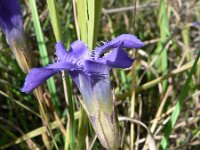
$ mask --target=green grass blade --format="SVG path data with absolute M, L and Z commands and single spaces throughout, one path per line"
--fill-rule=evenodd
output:
M 156 53 L 160 53 L 160 59 L 158 59 L 158 67 L 162 73 L 162 74 L 166 74 L 168 69 L 168 59 L 167 48 L 165 48 L 165 46 L 167 39 L 170 35 L 169 28 L 169 20 L 167 12 L 168 8 L 168 4 L 167 0 L 160 0 L 160 4 L 159 17 L 158 23 L 160 28 L 160 39 L 161 39 L 157 46 Z M 165 91 L 167 87 L 167 81 L 163 81 L 163 90 Z
M 83 0 L 81 1 L 77 1 L 77 8 L 78 22 L 80 30 L 81 39 L 87 44 L 90 49 L 92 49 L 95 47 L 96 43 L 98 30 L 99 30 L 100 16 L 102 5 L 102 0 L 95 1 L 93 0 Z
M 186 26 L 182 29 L 182 35 L 184 46 L 184 48 L 186 52 L 186 59 L 187 61 L 191 60 L 190 44 L 190 34 L 189 36 L 190 32 L 190 28 Z
M 49 10 L 50 15 L 53 28 L 54 34 L 56 38 L 57 43 L 58 41 L 62 41 L 61 26 L 60 21 L 58 15 L 58 10 L 56 2 L 56 0 L 47 0 L 47 2 Z
M 177 120 L 181 110 L 182 106 L 184 100 L 187 95 L 190 82 L 191 82 L 192 76 L 194 74 L 197 64 L 198 61 L 200 56 L 200 50 L 198 54 L 198 55 L 193 65 L 191 70 L 185 83 L 181 91 L 177 102 L 174 110 L 169 121 L 166 126 L 166 128 L 164 130 L 164 135 L 161 141 L 160 149 L 162 150 L 166 150 L 168 145 L 169 144 L 168 139 Z
M 68 110 L 69 108 L 68 113 L 69 113 L 70 125 L 69 124 L 68 129 L 66 135 L 67 135 L 65 141 L 65 150 L 68 149 L 68 144 L 72 150 L 75 149 L 75 123 L 74 108 L 74 100 L 72 95 L 72 91 L 70 87 L 71 87 L 70 78 L 68 77 L 67 76 L 65 80 L 67 85 L 68 99 L 69 104 L 67 105 L 69 105 Z
M 78 140 L 79 142 L 77 144 L 77 150 L 82 150 L 84 146 L 85 147 L 86 147 L 85 144 L 85 137 L 87 133 L 86 126 L 87 128 L 88 123 L 88 119 L 86 114 L 83 108 L 81 107 L 80 113 L 81 115 L 79 121 L 79 125 L 78 129 L 79 127 L 78 134 L 79 132 Z
M 41 27 L 39 19 L 36 5 L 36 1 L 34 0 L 32 0 L 28 1 L 30 2 L 30 8 L 33 19 L 33 22 L 36 35 L 38 45 L 41 58 L 42 64 L 44 66 L 49 64 L 48 54 L 47 51 L 45 43 L 44 38 Z M 47 85 L 51 95 L 53 102 L 54 105 L 57 112 L 59 113 L 59 103 L 56 93 L 56 89 L 55 82 L 53 77 L 51 77 L 51 78 L 47 80 Z

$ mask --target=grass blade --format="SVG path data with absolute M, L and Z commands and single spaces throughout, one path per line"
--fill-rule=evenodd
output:
M 167 149 L 167 147 L 169 143 L 168 144 L 168 139 L 177 120 L 181 110 L 183 102 L 188 92 L 189 85 L 191 81 L 192 77 L 193 73 L 194 74 L 197 64 L 198 61 L 200 56 L 200 50 L 198 54 L 198 55 L 193 65 L 191 70 L 185 83 L 181 91 L 177 102 L 174 110 L 168 123 L 167 124 L 165 129 L 164 130 L 164 135 L 161 142 L 160 149 L 163 150 Z
M 158 21 L 160 29 L 160 39 L 161 39 L 157 46 L 156 53 L 160 53 L 160 59 L 158 61 L 158 68 L 162 69 L 160 70 L 162 74 L 166 74 L 168 69 L 168 55 L 167 48 L 165 48 L 165 46 L 167 39 L 170 35 L 169 28 L 169 20 L 167 12 L 168 12 L 168 4 L 167 0 L 160 0 L 159 20 Z M 165 91 L 167 87 L 167 81 L 163 81 L 162 85 L 163 89 L 163 91 Z
M 77 6 L 78 24 L 79 24 L 81 40 L 82 40 L 87 44 L 90 49 L 92 49 L 95 47 L 97 38 L 97 35 L 99 27 L 100 20 L 100 16 L 102 5 L 102 0 L 95 1 L 93 0 L 84 0 L 80 1 L 77 1 Z
M 48 65 L 49 63 L 48 55 L 45 43 L 44 38 L 41 27 L 39 19 L 36 5 L 36 1 L 34 0 L 32 0 L 28 1 L 30 2 L 30 8 L 33 19 L 33 22 L 36 35 L 38 45 L 41 58 L 42 64 L 44 66 Z M 54 105 L 57 112 L 59 112 L 59 103 L 56 93 L 56 89 L 55 82 L 53 77 L 51 77 L 51 78 L 47 80 L 47 85 L 51 95 L 53 102 Z

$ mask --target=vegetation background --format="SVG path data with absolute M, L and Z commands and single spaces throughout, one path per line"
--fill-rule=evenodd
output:
M 146 125 L 153 134 L 158 148 L 163 148 L 166 142 L 163 138 L 169 136 L 168 149 L 185 149 L 198 150 L 200 147 L 200 61 L 193 65 L 194 61 L 198 59 L 200 48 L 200 26 L 193 26 L 192 23 L 200 20 L 200 0 L 194 0 L 122 0 L 118 1 L 110 0 L 103 0 L 97 44 L 102 45 L 101 41 L 107 41 L 121 34 L 127 33 L 134 34 L 144 41 L 145 45 L 142 49 L 136 50 L 127 50 L 130 56 L 136 59 L 131 68 L 123 70 L 113 69 L 111 72 L 111 78 L 113 90 L 115 94 L 116 109 L 119 117 L 119 124 L 121 132 L 121 143 L 122 149 L 141 149 L 145 147 L 144 145 L 152 142 L 151 140 L 145 141 L 148 133 L 141 123 L 135 123 L 134 119 L 139 121 Z M 0 32 L 0 149 L 56 149 L 57 146 L 60 149 L 103 149 L 95 135 L 90 123 L 85 119 L 86 123 L 81 124 L 82 109 L 78 100 L 81 96 L 74 83 L 71 89 L 73 96 L 71 108 L 66 103 L 61 74 L 57 75 L 47 83 L 50 88 L 50 94 L 46 91 L 47 102 L 45 102 L 46 112 L 46 116 L 48 116 L 48 122 L 41 121 L 40 110 L 38 102 L 33 95 L 20 92 L 20 88 L 23 84 L 26 75 L 21 71 L 6 41 L 4 33 Z M 55 61 L 54 51 L 56 41 L 51 23 L 48 6 L 45 0 L 25 0 L 21 2 L 24 26 L 28 48 L 31 52 L 34 65 L 38 67 Z M 77 40 L 74 12 L 73 11 L 73 2 L 66 0 L 57 0 L 56 3 L 62 30 L 62 38 L 66 47 L 69 47 L 70 43 Z M 74 116 L 71 121 L 74 128 L 65 129 L 69 126 L 69 116 Z M 52 133 L 46 132 L 46 124 L 50 125 Z M 37 22 L 37 12 L 39 16 L 39 22 Z M 36 38 L 42 33 L 41 39 Z M 41 31 L 38 29 L 41 25 Z M 44 84 L 47 90 L 47 84 Z

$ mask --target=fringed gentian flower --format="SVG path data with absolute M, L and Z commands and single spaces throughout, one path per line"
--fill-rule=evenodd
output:
M 194 22 L 193 21 L 192 26 L 200 26 L 200 22 Z
M 24 35 L 22 20 L 22 17 L 20 7 L 18 0 L 0 0 L 0 26 L 5 34 L 6 36 L 7 41 L 11 48 L 21 68 L 24 72 L 28 72 L 27 62 L 26 62 L 25 58 L 24 58 L 26 54 L 24 54 L 25 52 L 26 47 Z
M 141 48 L 144 44 L 138 39 L 134 35 L 124 34 L 103 45 L 103 46 L 98 47 L 93 51 L 88 50 L 87 46 L 81 41 L 76 41 L 71 44 L 69 51 L 66 51 L 64 47 L 61 42 L 57 42 L 56 48 L 57 62 L 41 68 L 35 68 L 30 71 L 26 78 L 22 91 L 28 93 L 34 89 L 49 78 L 57 73 L 62 70 L 67 70 L 70 75 L 80 91 L 82 95 L 83 99 L 82 103 L 84 107 L 98 137 L 101 143 L 105 148 L 112 149 L 117 149 L 119 146 L 119 135 L 118 130 L 116 124 L 116 119 L 114 113 L 114 108 L 112 100 L 111 85 L 109 74 L 111 67 L 120 68 L 126 68 L 130 67 L 133 62 L 133 59 L 129 58 L 123 48 Z M 109 54 L 104 54 L 109 51 L 110 50 Z

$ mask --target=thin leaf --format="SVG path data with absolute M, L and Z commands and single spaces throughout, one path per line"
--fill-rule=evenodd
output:
M 30 7 L 33 19 L 34 27 L 36 35 L 38 45 L 41 58 L 42 64 L 44 66 L 48 64 L 49 64 L 48 54 L 47 51 L 44 38 L 41 27 L 39 19 L 36 5 L 36 1 L 35 0 L 31 0 L 29 1 L 30 3 Z M 56 88 L 54 79 L 53 77 L 47 80 L 47 85 L 51 95 L 56 111 L 59 112 L 59 103 L 56 93 Z
M 174 127 L 180 113 L 183 103 L 183 102 L 186 97 L 189 90 L 189 85 L 192 79 L 192 75 L 196 72 L 195 71 L 200 55 L 200 50 L 197 57 L 198 58 L 196 58 L 191 70 L 185 83 L 181 91 L 177 102 L 174 110 L 169 121 L 166 126 L 164 130 L 164 135 L 161 141 L 160 149 L 162 150 L 166 150 L 169 143 L 168 139 L 172 131 L 172 130 Z

